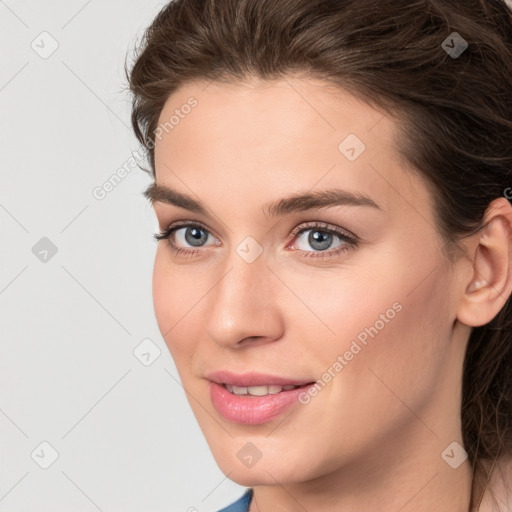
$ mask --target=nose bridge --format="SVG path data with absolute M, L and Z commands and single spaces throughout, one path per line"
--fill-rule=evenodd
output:
M 209 302 L 206 324 L 207 333 L 218 343 L 227 346 L 234 345 L 248 337 L 271 338 L 277 335 L 281 327 L 279 310 L 275 301 L 276 295 L 273 290 L 278 281 L 267 267 L 267 260 L 263 252 L 255 253 L 256 247 L 251 240 L 244 240 L 238 246 L 234 248 L 227 259 L 222 276 L 215 286 Z

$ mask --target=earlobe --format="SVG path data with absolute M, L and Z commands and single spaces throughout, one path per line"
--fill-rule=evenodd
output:
M 491 203 L 486 213 L 486 221 L 481 231 L 473 236 L 478 237 L 478 243 L 474 251 L 472 262 L 473 274 L 471 280 L 467 285 L 461 302 L 459 306 L 458 319 L 464 324 L 475 327 L 487 324 L 499 313 L 512 292 L 512 205 L 504 198 L 498 198 Z

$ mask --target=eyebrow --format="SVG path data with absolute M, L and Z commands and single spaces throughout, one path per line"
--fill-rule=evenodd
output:
M 304 211 L 316 208 L 321 208 L 337 206 L 367 206 L 381 210 L 380 206 L 370 198 L 361 194 L 335 188 L 320 191 L 300 193 L 289 196 L 267 204 L 263 206 L 263 213 L 268 217 L 273 217 L 282 216 L 294 212 Z M 208 216 L 208 209 L 202 202 L 166 186 L 153 183 L 142 194 L 149 199 L 152 205 L 158 202 L 172 205 L 183 208 L 196 213 Z

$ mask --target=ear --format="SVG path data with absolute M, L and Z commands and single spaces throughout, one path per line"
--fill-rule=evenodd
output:
M 459 321 L 469 326 L 477 327 L 489 323 L 500 311 L 512 293 L 512 206 L 506 198 L 501 197 L 492 201 L 489 205 L 484 216 L 484 227 L 470 238 L 474 240 L 469 256 L 471 260 L 471 278 L 463 283 L 465 290 L 459 305 L 457 317 Z

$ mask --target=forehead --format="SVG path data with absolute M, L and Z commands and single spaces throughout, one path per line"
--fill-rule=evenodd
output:
M 282 146 L 284 141 L 302 137 L 307 133 L 319 138 L 335 136 L 334 140 L 349 128 L 362 138 L 378 124 L 383 124 L 390 141 L 394 131 L 394 122 L 385 116 L 383 110 L 379 111 L 330 83 L 319 79 L 295 77 L 270 80 L 254 80 L 236 83 L 194 82 L 184 84 L 167 99 L 158 121 L 163 139 L 172 130 L 176 145 L 182 136 L 189 135 L 187 128 L 193 129 L 197 138 L 219 139 L 229 133 L 231 140 L 236 138 L 244 142 L 264 142 L 267 148 L 273 139 L 276 146 Z M 186 106 L 192 102 L 196 103 L 192 109 Z M 279 133 L 278 139 L 271 137 Z
M 178 178 L 186 176 L 188 186 L 195 190 L 215 189 L 218 195 L 222 185 L 227 192 L 242 194 L 241 187 L 253 193 L 253 198 L 270 193 L 276 197 L 306 187 L 342 186 L 348 190 L 370 192 L 386 210 L 397 205 L 397 200 L 410 209 L 411 198 L 418 207 L 429 208 L 430 199 L 419 175 L 407 166 L 398 153 L 399 126 L 385 111 L 371 106 L 340 88 L 319 79 L 286 78 L 270 81 L 255 81 L 234 84 L 195 82 L 185 84 L 169 97 L 159 117 L 160 135 L 156 140 L 155 153 L 156 179 L 161 184 L 168 183 L 187 192 Z

